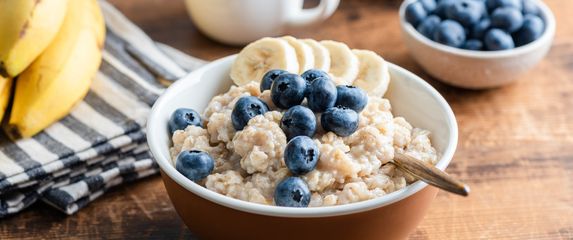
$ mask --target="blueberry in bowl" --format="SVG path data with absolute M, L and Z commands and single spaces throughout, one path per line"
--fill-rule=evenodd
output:
M 303 175 L 315 169 L 317 164 L 320 153 L 318 147 L 310 137 L 304 136 L 297 136 L 289 141 L 285 149 L 284 160 L 286 165 L 290 172 L 296 175 Z
M 272 82 L 280 75 L 288 73 L 287 71 L 280 69 L 275 69 L 268 71 L 263 77 L 260 84 L 260 90 L 261 92 L 265 90 L 270 90 L 272 85 Z
M 326 109 L 334 106 L 337 100 L 337 88 L 331 79 L 322 77 L 315 80 L 308 86 L 307 93 L 307 103 L 309 108 L 315 112 L 324 112 Z
M 304 136 L 313 137 L 316 131 L 316 127 L 317 123 L 314 113 L 310 109 L 300 105 L 296 105 L 288 109 L 283 115 L 280 124 L 281 129 L 282 129 L 287 137 L 287 139 L 291 139 L 298 136 Z
M 201 127 L 203 124 L 199 113 L 192 109 L 186 108 L 180 108 L 173 112 L 170 118 L 168 123 L 171 133 L 173 133 L 177 130 L 185 130 L 186 126 L 192 125 Z
M 271 86 L 271 97 L 274 104 L 278 107 L 283 109 L 287 109 L 293 106 L 298 105 L 304 100 L 307 84 L 305 80 L 300 76 L 296 74 L 287 73 L 278 76 L 273 82 Z
M 233 109 L 231 116 L 232 123 L 235 130 L 242 130 L 249 120 L 257 115 L 261 115 L 265 113 L 269 110 L 267 105 L 263 101 L 256 97 L 252 96 L 246 96 L 240 98 L 236 103 Z
M 435 0 L 436 6 L 432 12 L 422 8 L 408 6 L 425 5 L 419 0 L 405 0 L 402 4 L 400 10 L 400 20 L 403 37 L 411 55 L 422 68 L 432 76 L 446 83 L 463 88 L 476 89 L 492 88 L 506 85 L 516 80 L 540 61 L 548 52 L 555 34 L 555 19 L 552 12 L 542 0 Z
M 214 161 L 212 157 L 207 153 L 202 151 L 194 150 L 189 151 L 184 151 L 179 154 L 176 160 L 176 169 L 186 177 L 193 181 L 201 180 L 207 176 L 213 171 L 214 167 Z
M 458 0 L 417 0 L 411 2 L 405 7 L 404 14 L 405 20 L 420 33 L 430 40 L 449 46 L 469 50 L 486 51 L 497 51 L 515 48 L 516 44 L 511 44 L 504 38 L 510 34 L 511 42 L 530 43 L 539 38 L 545 27 L 545 21 L 539 16 L 540 10 L 533 0 Z M 485 44 L 486 32 L 495 28 L 503 31 L 507 34 L 503 34 L 497 31 L 491 35 L 503 40 L 503 46 L 496 44 L 492 45 Z M 528 26 L 524 25 L 525 14 L 529 15 Z M 476 40 L 481 41 L 482 45 L 478 49 Z M 518 31 L 523 34 L 511 34 Z M 534 34 L 528 34 L 524 32 L 534 32 Z M 466 44 L 465 42 L 470 40 L 473 42 Z M 527 6 L 526 10 L 522 6 Z

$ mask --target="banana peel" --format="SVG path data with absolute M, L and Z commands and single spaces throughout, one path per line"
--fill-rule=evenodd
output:
M 0 6 L 0 74 L 6 76 L 10 76 L 14 77 L 19 74 L 37 58 L 55 38 L 66 14 L 68 0 L 43 0 L 39 1 L 25 0 L 1 0 Z
M 1 76 L 0 77 L 0 122 L 1 122 L 7 110 L 9 103 L 11 95 L 12 82 L 13 82 L 11 78 L 5 78 Z
M 97 0 L 74 0 L 68 2 L 67 12 L 59 31 L 54 39 L 46 49 L 29 67 L 20 74 L 16 82 L 12 109 L 8 121 L 4 123 L 3 127 L 8 136 L 13 139 L 31 137 L 66 115 L 87 93 L 101 62 L 102 49 L 105 36 L 105 24 Z

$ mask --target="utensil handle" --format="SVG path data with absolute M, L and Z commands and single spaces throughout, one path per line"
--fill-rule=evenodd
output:
M 447 191 L 453 193 L 464 196 L 468 196 L 470 191 L 469 186 L 455 179 L 447 174 L 441 170 L 432 165 L 407 155 L 399 153 L 395 153 L 394 160 L 395 165 L 402 170 L 411 174 L 417 178 L 431 185 Z

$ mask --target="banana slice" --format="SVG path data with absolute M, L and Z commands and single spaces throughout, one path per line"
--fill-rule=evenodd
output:
M 320 42 L 330 53 L 331 65 L 329 71 L 330 74 L 333 75 L 333 79 L 337 85 L 351 85 L 358 74 L 359 68 L 359 63 L 357 58 L 352 52 L 346 44 L 339 42 L 328 40 L 324 40 Z
M 232 66 L 230 76 L 236 85 L 243 85 L 249 82 L 254 81 L 260 82 L 264 74 L 271 69 L 282 69 L 294 73 L 299 73 L 299 66 L 296 53 L 293 47 L 285 40 L 278 38 L 263 38 L 249 44 L 239 53 Z
M 314 59 L 313 52 L 312 48 L 303 42 L 291 36 L 283 36 L 281 38 L 287 41 L 295 50 L 297 56 L 297 60 L 299 64 L 299 73 L 303 73 L 305 71 L 314 67 Z
M 388 67 L 388 63 L 380 56 L 373 51 L 365 50 L 361 50 L 353 49 L 352 51 L 358 59 L 359 63 L 359 71 L 358 75 L 354 81 L 353 85 L 361 88 L 368 92 L 369 96 L 375 96 L 382 97 L 387 90 L 390 81 L 390 77 Z
M 330 58 L 330 54 L 328 50 L 318 42 L 316 40 L 310 39 L 303 39 L 299 41 L 301 41 L 308 45 L 312 50 L 313 51 L 314 59 L 314 68 L 317 69 L 324 70 L 322 71 L 328 72 L 330 68 L 331 61 Z

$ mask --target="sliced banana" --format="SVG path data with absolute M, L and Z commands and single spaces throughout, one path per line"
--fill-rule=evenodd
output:
M 275 69 L 282 69 L 294 73 L 299 73 L 299 66 L 295 50 L 286 40 L 278 38 L 263 38 L 251 43 L 241 50 L 234 62 L 231 69 L 230 76 L 234 83 L 240 86 L 252 81 L 260 82 L 263 76 L 268 70 Z
M 333 75 L 333 79 L 337 85 L 351 85 L 358 74 L 359 68 L 359 63 L 357 58 L 352 52 L 346 44 L 339 42 L 328 40 L 324 40 L 320 42 L 330 53 L 331 65 L 329 71 L 330 74 Z
M 363 89 L 368 92 L 369 96 L 375 96 L 382 97 L 387 90 L 390 81 L 390 77 L 388 67 L 388 63 L 380 56 L 373 51 L 365 50 L 361 50 L 353 49 L 352 51 L 358 59 L 359 63 L 359 71 L 358 75 L 352 84 Z
M 291 36 L 283 36 L 281 38 L 287 41 L 295 50 L 297 57 L 297 58 L 299 65 L 299 73 L 303 73 L 305 71 L 314 67 L 314 59 L 313 52 L 312 48 L 303 42 Z
M 310 39 L 301 39 L 303 40 L 299 40 L 306 44 L 312 49 L 314 57 L 314 68 L 317 69 L 324 70 L 322 71 L 328 72 L 330 68 L 331 61 L 330 58 L 330 54 L 328 50 L 318 42 L 316 40 Z

